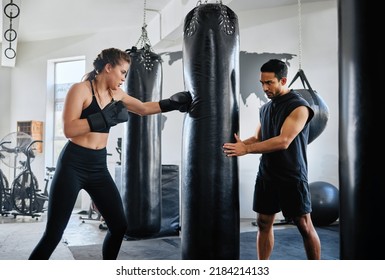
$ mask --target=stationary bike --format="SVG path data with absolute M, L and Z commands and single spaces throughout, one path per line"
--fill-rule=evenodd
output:
M 44 212 L 47 210 L 46 203 L 48 201 L 49 197 L 48 188 L 49 184 L 53 177 L 54 171 L 57 169 L 54 167 L 46 167 L 46 171 L 44 180 L 45 182 L 45 186 L 43 191 L 42 193 L 39 189 L 38 192 L 37 191 L 36 196 L 38 207 L 37 211 L 40 212 Z
M 5 214 L 5 216 L 9 214 L 13 207 L 12 201 L 11 198 L 11 194 L 8 180 L 3 171 L 0 168 L 0 213 L 3 217 Z M 5 157 L 2 152 L 3 145 L 8 144 L 11 142 L 9 141 L 2 141 L 0 144 L 0 158 L 2 161 Z
M 26 156 L 26 161 L 21 163 L 24 169 L 17 175 L 12 184 L 12 197 L 14 209 L 17 211 L 12 214 L 16 217 L 18 215 L 22 215 L 35 217 L 39 217 L 41 212 L 43 211 L 44 204 L 48 197 L 41 193 L 37 179 L 31 168 L 31 159 L 35 157 L 34 150 L 34 144 L 40 142 L 44 142 L 41 140 L 33 140 L 23 151 Z

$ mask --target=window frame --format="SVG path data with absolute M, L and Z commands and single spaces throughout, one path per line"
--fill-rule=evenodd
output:
M 66 142 L 66 139 L 64 135 L 58 135 L 57 130 L 61 128 L 58 127 L 58 122 L 61 123 L 62 121 L 58 119 L 59 115 L 57 113 L 57 107 L 61 102 L 64 106 L 65 94 L 59 94 L 59 97 L 56 96 L 59 89 L 62 91 L 67 91 L 73 83 L 80 82 L 85 73 L 86 65 L 86 60 L 85 56 L 77 56 L 73 57 L 49 60 L 47 64 L 47 91 L 46 114 L 46 122 L 45 145 L 45 161 L 47 166 L 56 166 L 56 162 L 62 148 Z M 59 63 L 71 63 L 73 62 L 82 62 L 84 68 L 80 71 L 78 79 L 65 83 L 56 83 L 64 78 L 58 78 L 57 68 Z M 57 143 L 62 142 L 61 145 Z

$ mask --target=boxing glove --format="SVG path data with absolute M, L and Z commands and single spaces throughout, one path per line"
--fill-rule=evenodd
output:
M 122 101 L 113 101 L 103 108 L 100 112 L 92 114 L 87 117 L 87 120 L 91 129 L 91 132 L 99 132 L 116 125 L 119 123 L 126 122 L 128 119 L 128 111 L 124 105 Z
M 187 112 L 189 108 L 192 101 L 192 99 L 191 94 L 187 91 L 182 91 L 184 92 L 180 92 L 173 94 L 170 98 L 162 100 L 159 101 L 159 105 L 161 109 L 162 112 L 167 112 L 175 110 L 179 110 L 181 112 Z

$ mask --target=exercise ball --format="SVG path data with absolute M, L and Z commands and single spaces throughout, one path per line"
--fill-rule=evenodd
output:
M 317 181 L 309 184 L 311 197 L 312 207 L 311 217 L 314 225 L 319 226 L 325 226 L 329 225 L 334 222 L 339 218 L 339 190 L 333 185 L 329 183 L 322 181 Z

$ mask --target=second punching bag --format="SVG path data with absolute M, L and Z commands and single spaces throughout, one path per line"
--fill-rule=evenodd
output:
M 193 99 L 189 112 L 185 117 L 183 130 L 181 215 L 182 219 L 181 234 L 181 241 L 182 259 L 239 259 L 239 196 L 238 163 L 236 157 L 227 157 L 223 154 L 222 147 L 224 142 L 234 142 L 234 133 L 238 133 L 239 127 L 239 110 L 238 106 L 239 98 L 239 37 L 238 20 L 236 14 L 226 6 L 221 4 L 201 4 L 188 13 L 185 19 L 184 26 L 183 59 L 185 84 L 186 90 L 191 92 Z
M 145 116 L 139 116 L 130 112 L 128 121 L 127 121 L 123 138 L 122 151 L 122 198 L 128 225 L 126 235 L 135 238 L 148 237 L 159 232 L 161 225 L 161 114 Z M 138 49 L 134 47 L 130 51 L 131 63 L 128 75 L 126 79 L 127 93 L 137 98 L 143 102 L 157 100 L 161 98 L 162 75 L 161 60 L 160 56 L 154 53 L 148 48 Z

